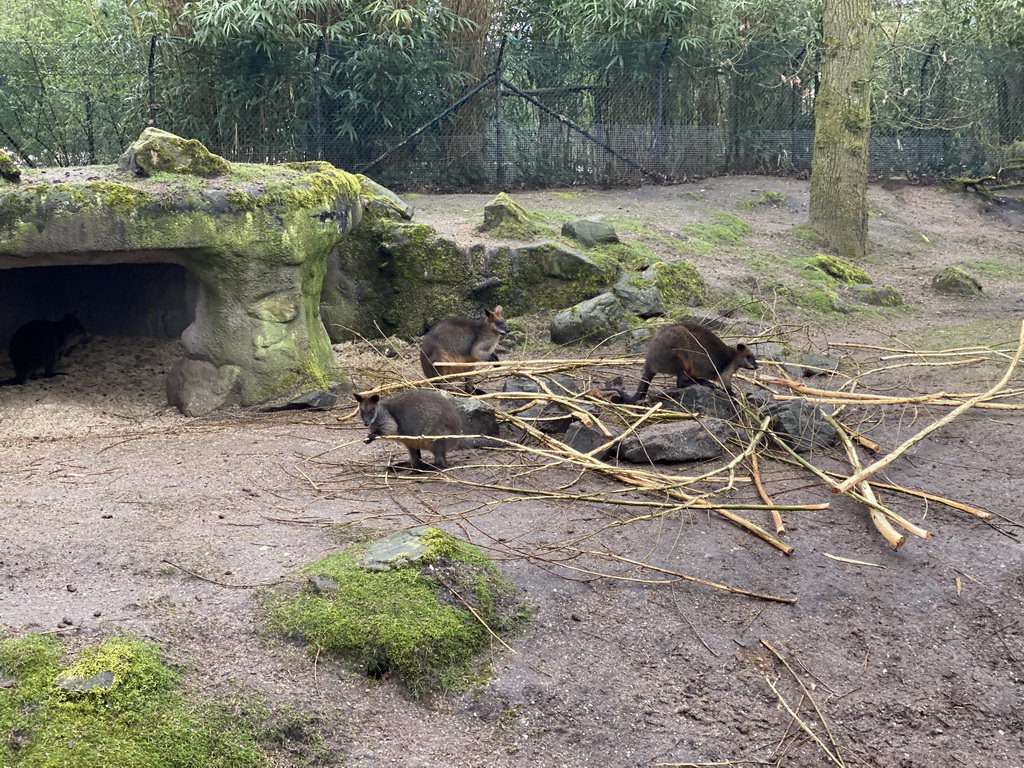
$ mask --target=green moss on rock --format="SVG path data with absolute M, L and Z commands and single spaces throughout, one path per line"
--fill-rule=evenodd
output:
M 860 284 L 868 284 L 872 283 L 870 276 L 861 268 L 848 261 L 838 257 L 826 254 L 817 253 L 812 260 L 813 265 L 827 274 L 849 285 Z
M 142 176 L 150 176 L 157 173 L 185 174 L 206 177 L 221 175 L 230 171 L 230 164 L 222 158 L 212 153 L 198 140 L 186 139 L 150 126 L 128 148 L 118 159 L 118 169 Z
M 514 201 L 505 193 L 499 193 L 492 201 L 485 206 L 483 222 L 479 227 L 479 231 L 486 232 L 497 238 L 523 240 L 533 239 L 539 234 L 540 228 L 525 208 Z
M 975 296 L 981 295 L 982 291 L 981 283 L 962 269 L 954 266 L 948 266 L 938 272 L 932 279 L 932 288 L 941 293 L 956 295 Z
M 5 182 L 12 183 L 16 183 L 20 182 L 21 172 L 9 155 L 0 149 L 0 178 Z
M 301 637 L 310 643 L 315 653 L 343 657 L 371 675 L 393 674 L 403 680 L 414 698 L 436 690 L 464 690 L 477 677 L 475 655 L 490 645 L 492 639 L 483 623 L 496 632 L 516 630 L 529 618 L 525 606 L 514 601 L 515 589 L 478 549 L 436 529 L 429 529 L 420 540 L 427 550 L 412 562 L 405 558 L 396 559 L 388 571 L 368 570 L 360 564 L 369 544 L 356 545 L 312 563 L 299 572 L 309 580 L 303 588 L 278 587 L 262 595 L 268 626 L 290 637 Z M 467 609 L 455 593 L 471 605 L 479 618 Z

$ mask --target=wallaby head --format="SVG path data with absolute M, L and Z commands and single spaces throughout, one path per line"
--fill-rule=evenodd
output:
M 368 395 L 364 395 L 357 393 L 353 393 L 353 396 L 359 405 L 359 415 L 364 425 L 368 427 L 373 423 L 377 416 L 380 399 L 380 395 L 376 393 Z
M 503 307 L 499 305 L 492 310 L 484 309 L 486 320 L 499 334 L 503 336 L 509 334 L 509 329 L 507 324 L 503 315 Z
M 755 357 L 749 346 L 741 342 L 737 344 L 735 348 L 738 355 L 738 367 L 752 370 L 756 370 L 759 367 Z

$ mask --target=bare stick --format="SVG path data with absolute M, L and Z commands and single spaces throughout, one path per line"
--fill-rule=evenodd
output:
M 821 723 L 824 728 L 835 751 L 834 756 L 816 736 L 805 726 L 805 730 L 822 748 L 831 759 L 842 768 L 846 767 L 840 756 L 838 745 L 828 726 L 827 722 L 822 714 L 815 701 L 801 679 L 796 674 L 786 659 L 772 646 L 762 638 L 761 643 L 767 648 L 780 660 L 803 691 L 805 695 L 812 705 Z M 769 684 L 779 697 L 788 710 L 789 708 L 769 680 Z M 795 718 L 797 716 L 790 710 Z M 804 725 L 801 720 L 799 724 Z
M 651 565 L 615 554 L 606 552 L 583 550 L 579 550 L 582 554 L 610 558 L 622 562 L 669 575 L 675 578 L 692 582 L 746 596 L 764 600 L 789 604 L 796 604 L 796 598 L 786 598 L 756 593 L 708 581 Z
M 887 456 L 875 462 L 854 476 L 850 477 L 833 489 L 833 493 L 844 493 L 861 481 L 865 480 L 886 467 L 908 450 L 933 432 L 946 425 L 970 408 L 1001 390 L 1006 384 L 1012 375 L 1024 351 L 1024 322 L 1022 322 L 1017 349 L 1006 371 L 999 381 L 986 392 L 970 399 L 902 444 Z

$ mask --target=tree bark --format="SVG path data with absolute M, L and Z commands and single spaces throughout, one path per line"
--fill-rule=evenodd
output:
M 825 0 L 823 25 L 823 49 L 819 87 L 815 100 L 815 133 L 810 196 L 809 225 L 842 256 L 853 257 L 863 256 L 869 251 L 867 185 L 870 130 L 871 125 L 870 102 L 871 73 L 875 46 L 871 25 L 871 0 Z

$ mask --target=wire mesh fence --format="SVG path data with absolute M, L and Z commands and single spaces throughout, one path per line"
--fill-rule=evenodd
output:
M 207 48 L 182 38 L 111 45 L 0 43 L 0 144 L 24 164 L 44 166 L 110 163 L 148 123 L 199 141 L 231 161 L 268 163 L 320 158 L 399 188 L 442 188 L 587 183 L 620 184 L 737 172 L 790 172 L 810 168 L 818 50 L 793 43 L 713 44 L 671 40 L 632 42 L 597 40 L 581 44 L 511 40 L 472 44 L 417 45 L 415 49 L 380 44 L 316 40 L 273 47 L 246 39 Z M 872 172 L 883 174 L 991 174 L 1024 152 L 1024 51 L 957 48 L 925 43 L 880 49 L 873 78 Z

